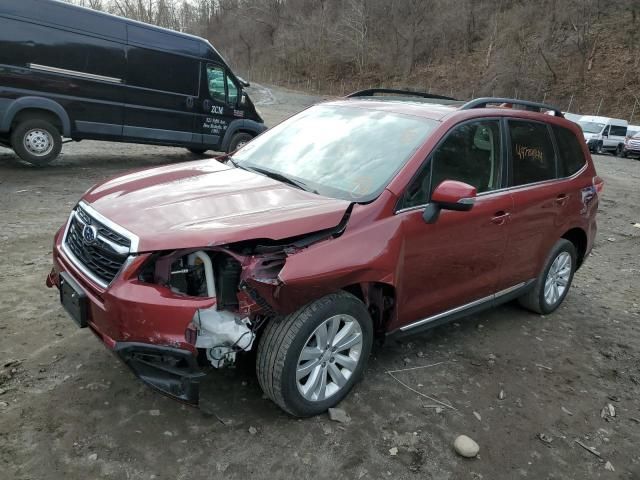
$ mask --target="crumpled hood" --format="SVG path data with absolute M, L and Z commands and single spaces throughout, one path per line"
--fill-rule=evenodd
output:
M 139 237 L 138 252 L 219 245 L 245 240 L 263 238 L 277 240 L 335 227 L 340 223 L 350 202 L 326 197 L 304 191 L 261 175 L 224 165 L 214 160 L 205 160 L 143 170 L 117 177 L 95 186 L 86 193 L 83 200 L 105 217 Z

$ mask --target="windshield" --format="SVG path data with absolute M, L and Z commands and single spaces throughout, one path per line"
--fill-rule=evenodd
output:
M 260 172 L 282 180 L 287 177 L 302 188 L 327 196 L 359 202 L 370 201 L 379 195 L 389 182 L 434 129 L 438 122 L 423 118 L 368 109 L 343 106 L 319 105 L 306 110 L 265 132 L 233 155 L 232 160 L 239 167 Z
M 600 133 L 603 129 L 605 125 L 604 123 L 600 123 L 584 121 L 579 121 L 578 123 L 582 129 L 584 133 Z

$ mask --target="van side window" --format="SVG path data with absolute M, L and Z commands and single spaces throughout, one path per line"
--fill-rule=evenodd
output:
M 512 182 L 513 186 L 523 185 L 556 178 L 556 160 L 553 145 L 546 124 L 518 120 L 508 122 L 509 127 L 513 177 Z
M 128 51 L 128 62 L 130 66 L 127 80 L 128 84 L 149 89 L 186 95 L 195 95 L 197 83 L 196 81 L 199 70 L 199 62 L 191 58 L 139 47 L 131 46 Z M 167 74 L 167 65 L 171 65 L 171 70 L 181 74 Z
M 627 127 L 621 126 L 611 125 L 610 127 L 610 131 L 609 135 L 612 136 L 619 136 L 623 137 L 626 136 L 627 132 Z
M 219 67 L 207 66 L 207 76 L 208 86 L 210 97 L 214 100 L 221 102 L 226 103 L 225 78 L 225 73 L 223 69 Z
M 553 129 L 558 149 L 559 159 L 559 177 L 569 177 L 581 169 L 585 165 L 586 161 L 581 144 L 571 130 L 553 125 Z
M 228 75 L 227 78 L 228 101 L 229 105 L 235 105 L 237 104 L 238 96 L 238 89 L 234 83 Z
M 408 188 L 400 208 L 405 208 L 422 205 L 427 203 L 433 190 L 444 180 L 457 180 L 476 187 L 478 193 L 486 192 L 500 188 L 501 184 L 501 174 L 502 158 L 500 146 L 500 127 L 497 120 L 483 120 L 470 122 L 458 126 L 448 133 L 446 139 L 432 152 L 430 161 L 426 162 L 418 176 L 414 179 Z

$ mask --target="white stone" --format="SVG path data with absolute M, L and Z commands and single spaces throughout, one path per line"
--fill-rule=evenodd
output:
M 453 445 L 456 452 L 460 455 L 467 458 L 472 458 L 478 455 L 479 449 L 479 445 L 472 439 L 465 435 L 459 435 L 455 440 Z

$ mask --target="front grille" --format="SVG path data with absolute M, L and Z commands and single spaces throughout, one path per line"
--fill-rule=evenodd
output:
M 106 284 L 110 283 L 115 277 L 128 257 L 131 241 L 126 237 L 99 222 L 86 211 L 79 206 L 75 209 L 75 215 L 72 216 L 65 241 L 67 247 L 82 265 L 86 269 L 96 277 Z M 84 240 L 83 230 L 87 225 L 95 227 L 97 234 L 94 242 L 88 243 Z

